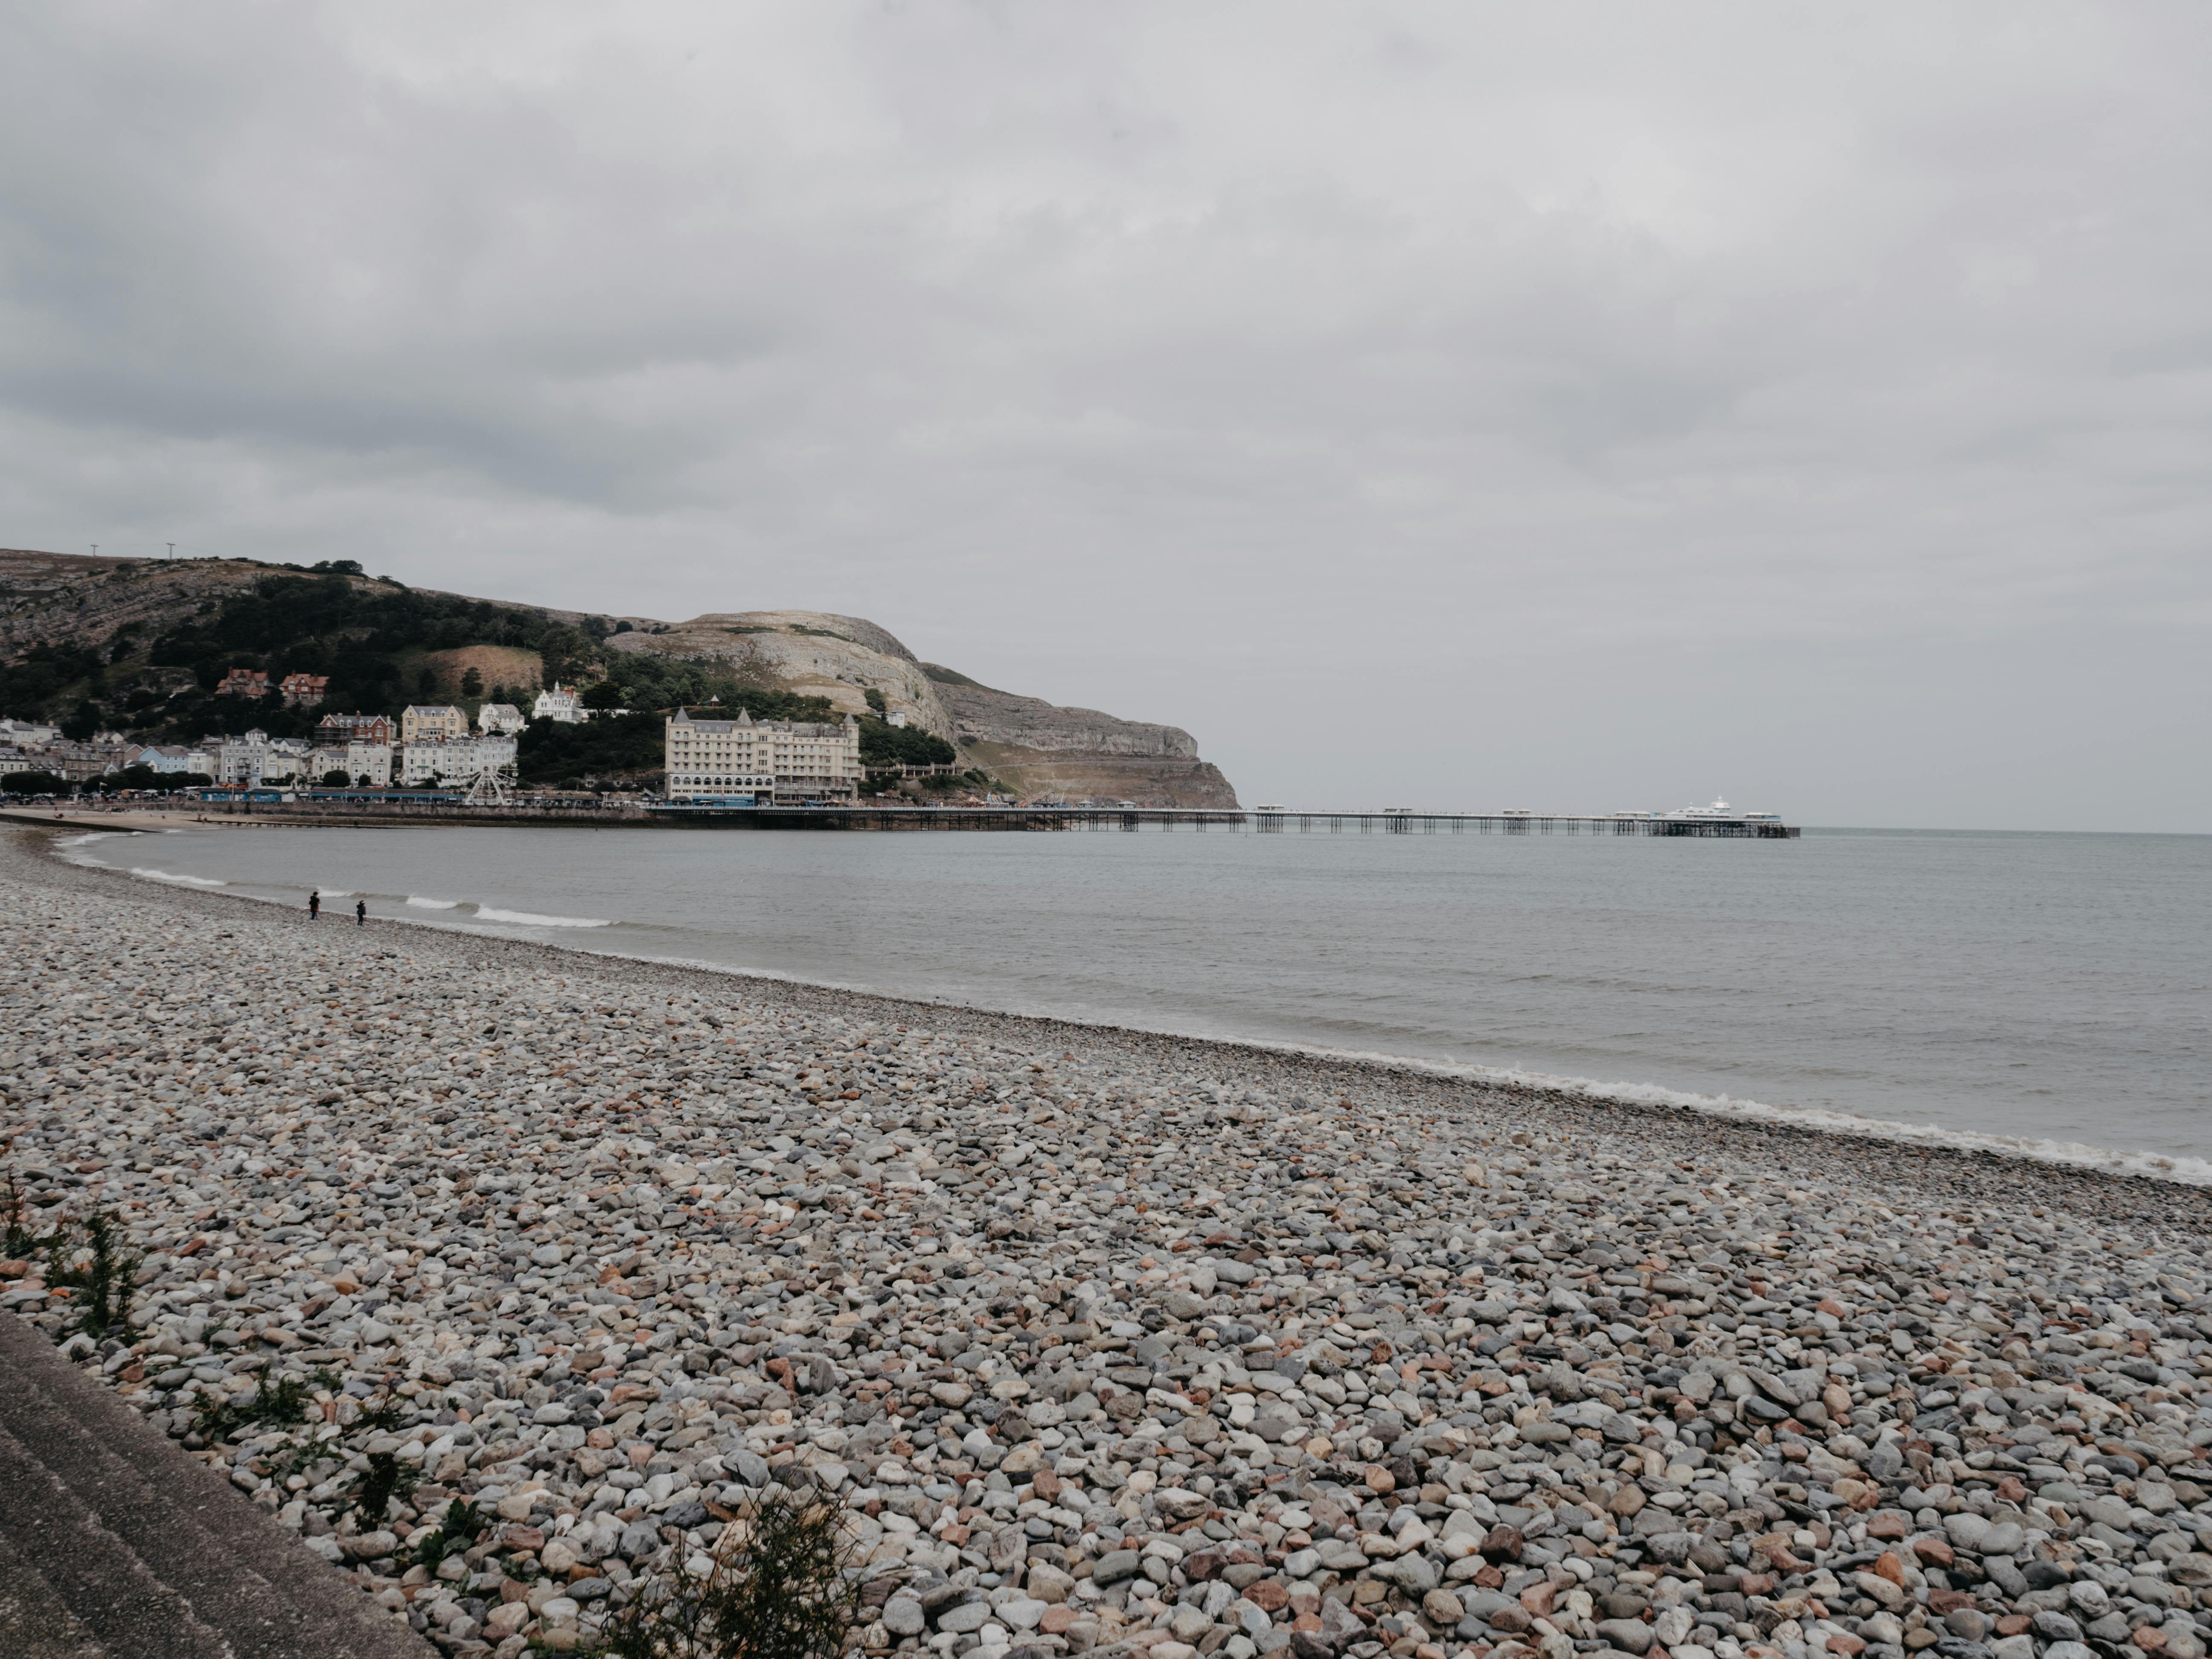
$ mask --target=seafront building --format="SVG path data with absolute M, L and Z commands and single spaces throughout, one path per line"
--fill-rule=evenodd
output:
M 148 745 L 138 750 L 130 757 L 129 764 L 144 765 L 157 774 L 183 775 L 201 770 L 202 756 L 197 750 L 181 745 Z
M 449 705 L 410 705 L 403 711 L 401 741 L 410 746 L 419 742 L 440 738 L 465 738 L 469 733 L 469 720 L 463 709 Z
M 214 779 L 220 784 L 251 787 L 298 782 L 307 778 L 313 751 L 308 744 L 294 739 L 271 739 L 257 728 L 239 738 L 223 740 L 216 750 Z
M 513 736 L 489 734 L 410 741 L 404 745 L 400 760 L 400 783 L 408 787 L 422 787 L 433 784 L 466 784 L 489 770 L 511 778 L 516 763 L 517 743 Z
M 356 741 L 341 744 L 319 744 L 313 752 L 307 781 L 319 785 L 332 771 L 344 772 L 348 783 L 356 787 L 385 787 L 391 783 L 394 752 L 391 744 Z
M 477 715 L 478 730 L 485 734 L 515 735 L 520 732 L 526 722 L 519 708 L 512 703 L 488 703 L 480 706 Z
M 730 720 L 696 720 L 681 708 L 665 724 L 665 766 L 668 799 L 679 801 L 728 801 L 757 805 L 823 801 L 847 804 L 857 799 L 862 776 L 858 721 L 850 714 L 841 723 L 756 721 L 743 709 Z

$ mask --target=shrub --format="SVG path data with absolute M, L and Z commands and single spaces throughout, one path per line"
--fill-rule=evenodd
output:
M 127 1340 L 130 1334 L 129 1308 L 133 1280 L 143 1257 L 118 1249 L 116 1225 L 109 1213 L 97 1211 L 82 1225 L 82 1234 L 69 1227 L 49 1245 L 48 1285 L 70 1289 L 75 1329 L 97 1338 L 116 1335 Z
M 680 1558 L 666 1572 L 639 1585 L 638 1595 L 608 1624 L 602 1650 L 608 1659 L 839 1659 L 859 1616 L 859 1577 L 849 1559 L 853 1544 L 836 1505 L 774 1487 L 726 1527 L 704 1573 Z
M 314 1389 L 335 1389 L 339 1382 L 334 1372 L 318 1370 L 310 1379 L 294 1376 L 283 1378 L 272 1385 L 264 1376 L 252 1397 L 242 1402 L 210 1395 L 204 1390 L 197 1391 L 196 1401 L 198 1410 L 192 1430 L 213 1443 L 244 1426 L 262 1424 L 289 1427 L 300 1424 L 311 1403 Z

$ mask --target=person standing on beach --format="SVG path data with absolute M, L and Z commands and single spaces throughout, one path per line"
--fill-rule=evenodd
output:
M 320 904 L 319 890 L 315 890 L 311 892 L 308 907 L 311 921 L 319 916 Z
M 357 899 L 356 911 L 357 927 L 365 927 L 366 907 L 365 900 Z

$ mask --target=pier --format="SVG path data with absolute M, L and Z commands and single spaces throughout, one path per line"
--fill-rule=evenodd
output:
M 1675 817 L 1431 812 L 1375 810 L 1342 811 L 1055 806 L 868 805 L 728 807 L 653 802 L 642 807 L 647 817 L 660 823 L 764 829 L 1002 831 L 1218 831 L 1226 833 L 1561 836 L 1764 839 L 1798 839 L 1801 828 L 1765 819 Z
M 401 799 L 357 792 L 208 791 L 166 809 L 169 817 L 356 826 L 390 823 L 677 827 L 792 830 L 1021 832 L 1166 832 L 1359 835 L 1458 835 L 1722 839 L 1797 839 L 1801 828 L 1760 817 L 1441 812 L 1395 809 L 1324 811 L 1100 806 L 886 804 L 726 805 L 554 795 L 520 795 L 501 803 L 468 802 L 457 794 L 422 792 Z M 51 808 L 16 808 L 0 816 L 52 823 L 59 812 Z

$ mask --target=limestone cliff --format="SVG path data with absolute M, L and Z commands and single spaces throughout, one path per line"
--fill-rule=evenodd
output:
M 866 619 L 800 610 L 743 613 L 713 613 L 674 624 L 632 618 L 630 630 L 611 635 L 605 643 L 611 651 L 658 654 L 684 660 L 714 662 L 740 680 L 752 680 L 778 690 L 827 698 L 841 713 L 868 714 L 867 690 L 881 694 L 888 714 L 903 712 L 909 721 L 951 741 L 955 735 L 951 714 L 915 655 L 890 633 Z
M 939 665 L 922 665 L 952 717 L 955 740 L 963 754 L 1026 793 L 1055 793 L 1072 799 L 1106 799 L 1164 806 L 1234 808 L 1237 804 L 1233 788 L 1216 767 L 1200 759 L 1195 738 L 1178 727 L 1123 720 L 1096 710 L 1056 706 L 1040 699 L 997 690 Z

